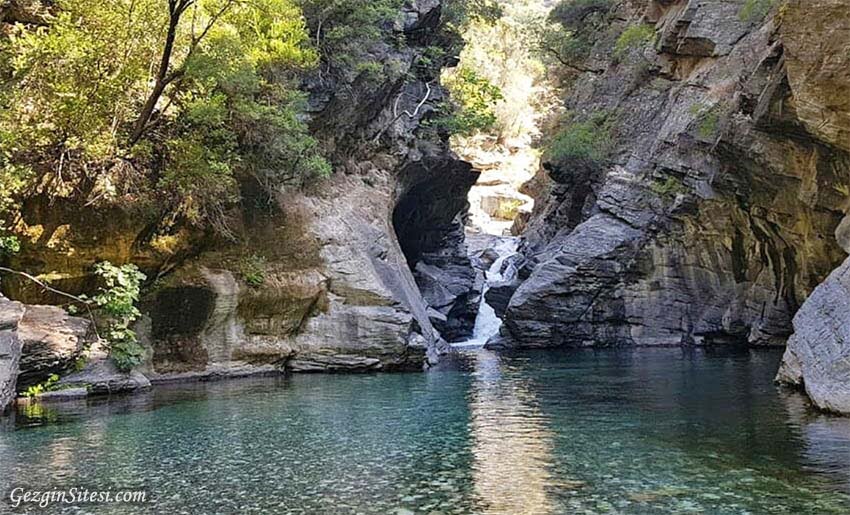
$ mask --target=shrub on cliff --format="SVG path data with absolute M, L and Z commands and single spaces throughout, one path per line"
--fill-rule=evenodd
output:
M 319 52 L 323 65 L 322 72 L 329 71 L 337 72 L 354 71 L 368 63 L 380 66 L 383 70 L 383 64 L 373 60 L 371 53 L 375 50 L 375 45 L 384 40 L 388 32 L 386 28 L 391 25 L 398 15 L 403 0 L 300 0 L 300 5 L 308 22 L 308 30 L 311 38 Z
M 612 142 L 611 134 L 613 119 L 610 113 L 600 112 L 594 114 L 584 121 L 568 120 L 546 148 L 544 158 L 557 166 L 582 165 L 597 166 L 607 158 L 611 150 Z
M 604 14 L 613 6 L 613 0 L 562 0 L 552 9 L 551 18 L 569 29 L 577 29 L 593 15 Z
M 645 48 L 655 40 L 656 34 L 654 26 L 645 24 L 636 24 L 628 27 L 623 31 L 617 40 L 614 49 L 614 53 L 616 57 L 620 57 L 633 50 L 637 50 Z

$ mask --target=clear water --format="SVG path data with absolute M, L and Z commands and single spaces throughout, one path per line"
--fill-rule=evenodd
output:
M 800 395 L 783 393 L 771 383 L 781 353 L 638 348 L 631 351 L 542 352 L 501 356 L 485 350 L 468 351 L 458 360 L 428 374 L 310 376 L 185 386 L 157 390 L 146 396 L 36 410 L 18 414 L 0 434 L 0 491 L 15 485 L 148 488 L 155 498 L 152 506 L 86 506 L 86 513 L 671 513 L 850 513 L 850 420 L 811 413 Z

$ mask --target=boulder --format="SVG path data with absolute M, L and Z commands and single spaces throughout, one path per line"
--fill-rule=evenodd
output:
M 781 383 L 803 387 L 814 404 L 821 409 L 842 414 L 850 414 L 850 258 L 813 291 L 794 318 L 794 335 L 790 338 L 777 379 Z
M 62 375 L 72 369 L 77 359 L 81 356 L 85 346 L 93 340 L 91 332 L 91 323 L 89 319 L 69 315 L 64 309 L 52 306 L 28 305 L 18 328 L 19 337 L 22 343 L 22 351 L 17 389 L 22 391 L 31 386 L 44 382 L 51 374 Z
M 18 327 L 21 320 L 24 315 L 25 309 L 23 305 L 0 296 L 0 415 L 6 410 L 15 398 L 18 373 L 18 367 L 21 354 L 21 342 L 18 335 Z
M 143 373 L 137 370 L 129 372 L 123 372 L 118 369 L 103 349 L 94 349 L 90 354 L 86 363 L 81 371 L 68 374 L 60 379 L 58 386 L 72 391 L 69 395 L 82 389 L 93 395 L 104 395 L 120 393 L 130 393 L 151 388 L 151 383 Z M 53 397 L 57 399 L 65 398 L 59 393 Z M 60 392 L 64 390 L 56 390 Z

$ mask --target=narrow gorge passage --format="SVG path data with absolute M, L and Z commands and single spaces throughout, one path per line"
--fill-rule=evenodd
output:
M 250 513 L 298 515 L 849 514 L 850 510 L 850 44 L 847 0 L 0 0 L 0 512 L 92 514 Z M 142 496 L 126 503 L 77 498 L 80 488 Z

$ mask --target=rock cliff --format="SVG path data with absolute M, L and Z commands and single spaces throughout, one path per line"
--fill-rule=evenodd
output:
M 471 332 L 477 302 L 476 277 L 464 247 L 462 224 L 468 204 L 465 196 L 478 175 L 448 149 L 447 135 L 424 123 L 446 95 L 439 83 L 439 71 L 453 56 L 423 59 L 427 48 L 453 48 L 456 42 L 443 30 L 442 3 L 436 0 L 405 2 L 394 25 L 381 28 L 387 36 L 368 51 L 373 60 L 393 70 L 378 77 L 353 70 L 329 70 L 326 66 L 304 79 L 311 131 L 322 144 L 334 166 L 333 176 L 314 185 L 283 190 L 270 198 L 249 181 L 242 184 L 242 202 L 227 214 L 232 223 L 230 240 L 180 224 L 162 232 L 160 221 L 127 206 L 82 208 L 70 200 L 29 197 L 22 206 L 18 228 L 24 244 L 21 252 L 8 260 L 13 268 L 52 276 L 54 286 L 75 293 L 93 290 L 92 264 L 102 260 L 137 263 L 152 280 L 143 303 L 144 320 L 136 329 L 150 356 L 143 374 L 153 381 L 288 370 L 311 371 L 420 369 L 436 359 L 446 346 L 441 330 L 449 339 Z M 30 303 L 60 302 L 24 281 L 8 278 L 1 285 L 8 296 Z M 429 273 L 452 285 L 448 293 L 433 294 L 425 285 Z
M 846 2 L 835 0 L 777 2 L 764 18 L 753 14 L 744 0 L 667 0 L 606 3 L 590 53 L 568 85 L 565 104 L 573 123 L 604 118 L 597 131 L 608 131 L 612 144 L 605 158 L 592 162 L 580 157 L 547 163 L 527 188 L 537 202 L 526 232 L 524 282 L 511 298 L 501 336 L 490 345 L 529 347 L 601 345 L 657 345 L 738 342 L 753 345 L 783 344 L 793 331 L 792 319 L 806 298 L 847 256 L 833 236 L 850 205 L 850 167 L 847 90 L 850 85 Z M 649 28 L 650 36 L 637 45 L 626 37 Z

